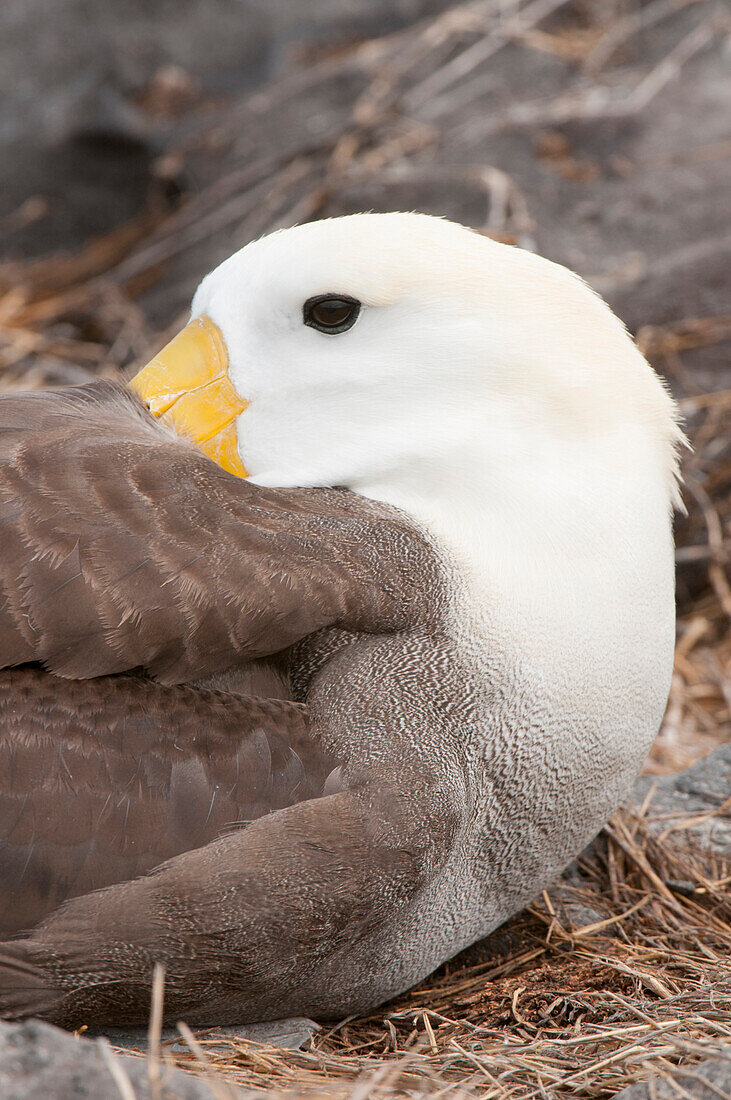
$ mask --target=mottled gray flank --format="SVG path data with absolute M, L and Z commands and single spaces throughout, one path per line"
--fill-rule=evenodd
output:
M 727 1100 L 731 1095 L 731 1053 L 719 1051 L 720 1058 L 708 1059 L 689 1069 L 679 1068 L 663 1076 L 654 1075 L 647 1079 L 628 1086 L 615 1096 L 613 1100 L 686 1100 Z
M 125 1055 L 115 1055 L 105 1041 L 79 1039 L 49 1024 L 32 1020 L 21 1024 L 0 1023 L 0 1097 L 4 1100 L 115 1100 L 132 1095 L 137 1100 L 148 1100 L 156 1094 L 150 1087 L 148 1059 Z M 241 1100 L 246 1094 L 235 1087 L 219 1081 L 213 1089 L 204 1081 L 186 1073 L 163 1066 L 161 1070 L 161 1088 L 156 1095 L 162 1100 Z
M 635 784 L 632 801 L 641 806 L 650 790 L 655 787 L 647 814 L 648 823 L 660 832 L 685 819 L 706 818 L 695 823 L 693 827 L 675 831 L 675 837 L 692 839 L 726 857 L 731 857 L 731 805 L 721 811 L 721 807 L 731 796 L 731 744 L 723 746 L 693 767 L 679 774 L 662 777 L 642 776 Z

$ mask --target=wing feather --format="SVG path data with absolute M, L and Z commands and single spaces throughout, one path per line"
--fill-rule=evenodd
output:
M 189 686 L 165 687 L 143 677 L 123 676 L 76 682 L 60 679 L 33 667 L 0 673 L 0 937 L 29 927 L 68 898 L 144 874 L 167 858 L 207 843 L 232 827 L 303 800 L 319 797 L 334 763 L 311 732 L 306 707 L 284 700 L 256 698 Z
M 423 611 L 414 565 L 424 557 L 420 538 L 400 513 L 342 490 L 266 490 L 225 472 L 149 416 L 132 395 L 112 383 L 97 383 L 77 389 L 1 395 L 0 400 L 0 668 L 37 660 L 58 675 L 75 679 L 107 675 L 143 667 L 163 683 L 180 683 L 207 676 L 260 656 L 277 653 L 325 626 L 372 632 L 398 631 Z

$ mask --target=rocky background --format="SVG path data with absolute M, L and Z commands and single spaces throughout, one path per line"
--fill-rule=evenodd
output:
M 684 457 L 686 516 L 677 519 L 678 631 L 676 670 L 668 713 L 631 807 L 618 816 L 560 885 L 509 926 L 377 1017 L 320 1033 L 303 1052 L 271 1053 L 245 1039 L 188 1048 L 187 1068 L 215 1065 L 247 1090 L 389 1096 L 450 1089 L 492 1097 L 611 1096 L 631 1085 L 627 1098 L 731 1093 L 724 1054 L 731 1039 L 730 751 L 731 732 L 731 12 L 722 0 L 197 0 L 4 0 L 0 8 L 0 387 L 69 385 L 133 370 L 174 331 L 201 276 L 230 252 L 272 227 L 357 210 L 415 209 L 456 218 L 494 237 L 538 251 L 577 270 L 610 301 L 678 397 L 694 450 Z M 33 1027 L 0 1036 L 2 1096 L 51 1095 L 54 1065 L 84 1078 L 65 1041 Z M 110 1075 L 107 1054 L 83 1047 L 98 1096 L 148 1096 L 149 1077 Z M 673 1066 L 695 1074 L 670 1080 Z

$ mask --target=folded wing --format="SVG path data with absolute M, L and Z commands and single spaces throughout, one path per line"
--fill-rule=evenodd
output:
M 168 859 L 271 812 L 321 794 L 333 763 L 310 732 L 306 708 L 284 700 L 254 698 L 186 686 L 164 687 L 142 677 L 124 676 L 77 682 L 62 680 L 37 669 L 27 668 L 0 673 L 0 938 L 28 928 L 69 898 L 141 875 Z
M 267 490 L 227 473 L 148 415 L 141 405 L 119 385 L 100 383 L 67 391 L 8 394 L 0 397 L 0 668 L 36 660 L 58 675 L 78 679 L 111 674 L 142 667 L 168 685 L 197 679 L 257 657 L 279 652 L 314 631 L 332 625 L 366 631 L 393 631 L 409 620 L 413 591 L 407 547 L 419 539 L 410 527 L 408 539 L 397 537 L 402 521 L 394 511 L 341 490 Z

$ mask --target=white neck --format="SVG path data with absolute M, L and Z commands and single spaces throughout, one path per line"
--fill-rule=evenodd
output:
M 587 443 L 585 439 L 555 441 L 533 435 L 531 454 L 505 453 L 501 438 L 486 449 L 483 437 L 478 448 L 460 440 L 460 464 L 438 460 L 417 479 L 405 468 L 397 476 L 356 487 L 366 495 L 392 503 L 410 514 L 444 553 L 456 593 L 454 613 L 458 631 L 465 637 L 482 637 L 485 648 L 498 649 L 507 659 L 573 673 L 583 681 L 631 678 L 659 681 L 659 697 L 665 692 L 674 635 L 673 595 L 674 571 L 667 464 L 664 452 L 639 429 L 623 427 L 621 435 Z M 587 691 L 587 707 L 594 703 L 594 691 Z
M 524 775 L 523 797 L 529 798 L 535 770 L 548 765 L 558 787 L 572 776 L 601 775 L 598 787 L 579 790 L 571 808 L 579 844 L 585 842 L 600 820 L 608 816 L 625 795 L 658 730 L 669 691 L 674 649 L 674 564 L 666 465 L 639 443 L 622 451 L 610 444 L 584 455 L 574 480 L 552 478 L 547 455 L 529 478 L 517 468 L 498 495 L 489 472 L 475 465 L 469 477 L 452 478 L 442 486 L 436 469 L 427 493 L 407 481 L 368 485 L 368 494 L 399 506 L 414 518 L 443 553 L 452 611 L 446 628 L 474 685 L 473 700 L 482 700 L 475 750 L 487 761 L 485 775 L 500 773 L 502 757 L 511 758 L 515 775 Z

